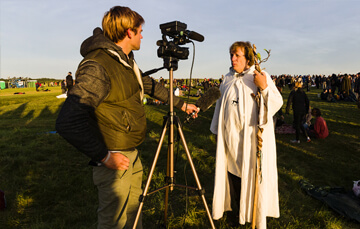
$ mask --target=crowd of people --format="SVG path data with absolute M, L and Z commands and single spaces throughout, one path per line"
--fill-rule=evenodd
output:
M 334 74 L 326 76 L 327 75 L 298 75 L 296 76 L 288 75 L 272 76 L 273 80 L 280 91 L 281 92 L 286 85 L 291 91 L 294 87 L 296 82 L 301 81 L 303 85 L 307 92 L 311 90 L 311 88 L 322 89 L 323 91 L 321 94 L 321 99 L 326 100 L 330 102 L 335 102 L 340 100 L 349 101 L 353 102 L 358 101 L 359 97 L 360 89 L 360 72 L 356 74 Z
M 290 91 L 294 89 L 296 82 L 301 82 L 303 91 L 309 92 L 311 88 L 318 89 L 323 89 L 319 96 L 322 100 L 326 100 L 330 102 L 345 101 L 357 102 L 359 100 L 360 86 L 360 72 L 356 74 L 332 74 L 327 76 L 325 75 L 278 75 L 270 75 L 281 94 L 285 87 L 289 89 Z M 224 77 L 224 75 L 218 79 L 209 78 L 199 79 L 193 79 L 191 82 L 191 87 L 195 88 L 202 87 L 204 92 L 206 92 L 208 88 L 215 86 L 219 87 Z M 189 89 L 189 84 L 187 79 L 174 79 L 174 87 L 187 92 Z M 167 80 L 165 80 L 161 77 L 159 81 L 165 86 L 167 85 Z

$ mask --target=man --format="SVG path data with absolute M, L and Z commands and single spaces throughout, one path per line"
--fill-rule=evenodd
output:
M 255 70 L 253 51 L 249 42 L 235 42 L 230 48 L 230 54 L 232 66 L 220 86 L 221 96 L 217 102 L 210 129 L 217 137 L 217 145 L 215 179 L 213 202 L 213 218 L 218 219 L 223 216 L 223 212 L 232 210 L 231 201 L 235 211 L 239 211 L 237 220 L 237 224 L 244 224 L 252 221 L 252 213 L 254 194 L 257 139 L 256 141 L 258 118 L 261 127 L 264 128 L 263 134 L 262 161 L 262 181 L 259 185 L 256 226 L 260 229 L 266 228 L 266 216 L 279 217 L 278 191 L 276 157 L 276 148 L 274 132 L 273 117 L 283 104 L 282 96 L 271 79 L 270 75 L 264 72 L 260 73 Z M 261 93 L 261 104 L 260 115 L 258 115 L 257 104 L 251 94 L 256 94 L 259 89 Z
M 342 76 L 341 87 L 341 93 L 343 97 L 344 100 L 349 101 L 350 99 L 348 98 L 350 94 L 351 90 L 351 76 L 347 74 L 344 74 L 343 78 Z
M 79 65 L 76 75 L 76 83 L 69 93 L 56 122 L 56 129 L 60 135 L 82 152 L 92 159 L 90 163 L 93 167 L 93 180 L 98 189 L 99 206 L 98 211 L 98 228 L 129 228 L 133 225 L 139 205 L 139 197 L 142 193 L 141 185 L 142 179 L 142 167 L 138 152 L 136 148 L 144 140 L 146 132 L 146 118 L 142 101 L 144 93 L 150 94 L 154 97 L 167 103 L 169 92 L 158 83 L 148 76 L 142 75 L 134 59 L 133 50 L 140 50 L 142 26 L 144 20 L 141 15 L 127 7 L 115 6 L 105 13 L 102 22 L 102 29 L 96 28 L 91 36 L 82 43 L 80 52 L 84 58 Z M 188 113 L 198 110 L 195 105 L 185 103 L 178 98 L 174 98 L 174 106 Z M 142 227 L 139 219 L 138 228 Z
M 335 95 L 336 88 L 338 84 L 339 81 L 340 83 L 340 80 L 339 80 L 337 75 L 336 74 L 332 74 L 331 78 L 330 83 L 331 90 L 333 95 Z
M 311 83 L 312 85 L 312 80 L 310 75 L 306 76 L 306 81 L 305 79 L 307 91 L 308 93 L 310 91 Z
M 209 90 L 210 85 L 209 80 L 205 78 L 203 82 L 204 92 L 207 92 L 208 88 Z
M 280 76 L 276 79 L 276 86 L 278 89 L 281 94 L 283 89 L 283 88 L 285 85 L 284 79 L 282 75 Z
M 360 93 L 360 72 L 356 74 L 355 84 L 354 89 L 355 95 L 357 99 L 357 103 L 359 109 L 360 107 L 360 95 L 359 97 Z
M 73 77 L 72 78 L 72 73 L 70 72 L 68 72 L 68 75 L 66 77 L 66 83 L 67 91 L 69 92 L 72 88 L 74 84 Z

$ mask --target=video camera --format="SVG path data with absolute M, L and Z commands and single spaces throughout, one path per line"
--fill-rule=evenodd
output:
M 183 45 L 187 43 L 191 42 L 191 39 L 201 42 L 205 39 L 203 36 L 193 31 L 186 30 L 187 26 L 186 24 L 178 21 L 174 21 L 167 23 L 161 24 L 160 27 L 162 34 L 162 40 L 157 41 L 157 44 L 159 47 L 157 51 L 158 57 L 163 58 L 165 63 L 164 62 L 164 67 L 168 68 L 173 68 L 173 70 L 177 70 L 177 63 L 178 59 L 188 59 L 189 51 L 187 47 L 181 47 L 178 45 Z M 166 36 L 171 38 L 174 40 L 168 41 Z

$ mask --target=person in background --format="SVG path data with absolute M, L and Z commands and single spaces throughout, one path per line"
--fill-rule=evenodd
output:
M 330 81 L 329 83 L 332 94 L 335 95 L 336 88 L 338 83 L 339 82 L 338 77 L 336 74 L 332 74 L 330 78 L 329 76 Z
M 62 94 L 63 94 L 67 93 L 66 80 L 62 80 L 61 83 L 61 88 Z
M 360 72 L 356 74 L 354 89 L 354 92 L 356 97 L 358 108 L 360 108 L 360 95 L 359 97 L 360 91 Z
M 197 90 L 196 97 L 201 97 L 203 94 L 201 90 L 201 88 L 200 88 Z
M 305 121 L 305 116 L 307 112 L 309 109 L 310 104 L 308 98 L 306 94 L 302 89 L 302 85 L 303 85 L 301 81 L 297 81 L 295 84 L 295 88 L 293 89 L 289 95 L 286 108 L 286 114 L 289 114 L 291 103 L 292 105 L 293 113 L 293 117 L 294 121 L 293 121 L 296 132 L 296 139 L 292 140 L 291 139 L 291 143 L 300 143 L 300 128 L 309 143 L 311 140 L 306 131 L 303 125 L 304 119 Z
M 315 121 L 314 125 L 310 127 L 310 136 L 320 139 L 322 139 L 326 138 L 329 134 L 328 128 L 325 120 L 322 118 L 320 109 L 316 108 L 313 108 L 311 112 L 313 117 L 315 117 Z
M 36 88 L 36 92 L 37 90 L 38 92 L 41 85 L 39 82 L 36 82 L 35 84 Z
M 312 81 L 311 76 L 309 75 L 305 77 L 305 81 L 307 90 L 307 92 L 309 92 L 311 87 Z
M 68 72 L 68 75 L 66 77 L 66 83 L 67 91 L 69 92 L 72 88 L 74 84 L 73 77 L 72 78 L 72 73 L 70 72 Z
M 280 217 L 279 207 L 277 173 L 276 156 L 276 146 L 274 130 L 273 117 L 283 104 L 282 97 L 268 73 L 264 72 L 259 73 L 255 68 L 254 53 L 250 42 L 239 41 L 232 44 L 229 50 L 231 63 L 232 66 L 220 86 L 221 96 L 217 101 L 210 129 L 212 133 L 217 135 L 216 161 L 214 190 L 212 212 L 214 219 L 222 218 L 224 211 L 230 211 L 227 215 L 230 226 L 236 226 L 252 221 L 252 216 L 255 180 L 254 173 L 256 160 L 258 120 L 263 130 L 263 138 L 262 181 L 259 185 L 257 212 L 256 225 L 258 229 L 266 229 L 266 217 Z M 259 118 L 257 104 L 251 93 L 256 94 L 259 89 L 261 94 L 261 105 Z
M 143 142 L 146 135 L 146 120 L 143 102 L 144 94 L 148 94 L 153 97 L 167 103 L 169 99 L 169 91 L 150 77 L 142 74 L 135 61 L 133 50 L 139 50 L 142 37 L 142 27 L 144 20 L 141 15 L 127 7 L 115 6 L 105 13 L 102 22 L 102 29 L 95 28 L 92 35 L 82 43 L 80 51 L 84 59 L 80 62 L 76 74 L 76 82 L 74 86 L 68 93 L 67 97 L 56 121 L 56 130 L 66 140 L 91 159 L 90 163 L 93 167 L 93 180 L 98 190 L 99 205 L 98 210 L 98 229 L 117 228 L 132 228 L 135 220 L 139 204 L 139 198 L 142 193 L 141 189 L 143 169 L 139 154 L 136 148 Z M 175 96 L 173 100 L 175 107 L 189 114 L 195 112 L 194 118 L 197 116 L 197 107 L 192 104 L 187 104 Z M 137 228 L 142 228 L 141 218 L 139 219 Z
M 160 82 L 163 87 L 165 87 L 165 81 L 163 77 L 160 77 Z
M 204 90 L 204 93 L 206 93 L 210 86 L 210 84 L 209 80 L 205 78 L 203 82 L 202 82 Z

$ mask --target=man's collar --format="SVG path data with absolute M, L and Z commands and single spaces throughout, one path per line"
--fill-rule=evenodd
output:
M 230 70 L 235 77 L 240 77 L 244 76 L 244 75 L 249 73 L 250 71 L 254 71 L 251 69 L 254 69 L 254 65 L 252 66 L 248 69 L 240 73 L 237 73 L 233 68 L 232 66 L 230 69 Z

